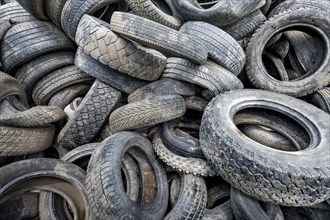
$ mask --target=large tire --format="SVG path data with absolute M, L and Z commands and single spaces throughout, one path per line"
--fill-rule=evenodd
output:
M 1 43 L 1 62 L 4 69 L 9 73 L 13 73 L 18 68 L 22 65 L 26 63 L 39 56 L 52 52 L 62 50 L 74 50 L 75 46 L 73 42 L 69 40 L 65 34 L 51 23 L 47 22 L 39 21 L 32 21 L 28 22 L 20 23 L 12 27 L 5 35 Z
M 58 138 L 58 142 L 62 145 L 70 148 L 74 148 L 81 145 L 89 143 L 95 139 L 106 122 L 113 108 L 119 100 L 121 96 L 121 92 L 98 80 L 96 80 L 82 101 L 79 106 L 75 111 L 72 117 L 66 124 L 59 134 Z
M 182 24 L 182 21 L 178 18 L 170 15 L 169 13 L 172 13 L 166 2 L 162 0 L 160 1 L 156 1 L 146 0 L 148 1 L 140 0 L 126 0 L 130 8 L 134 13 L 135 14 L 146 18 L 152 20 L 161 24 L 177 30 L 179 29 Z M 162 7 L 168 8 L 168 11 L 162 10 Z
M 67 0 L 43 0 L 44 8 L 45 11 L 50 20 L 58 27 L 61 28 L 61 16 L 62 10 Z
M 240 73 L 244 66 L 245 60 L 245 55 L 244 51 L 237 41 L 224 31 L 217 27 L 207 23 L 203 22 L 187 22 L 180 28 L 180 32 L 187 34 L 193 37 L 200 42 L 206 47 L 210 57 L 219 64 L 237 76 Z
M 166 211 L 168 199 L 168 188 L 165 171 L 156 158 L 152 150 L 151 143 L 141 135 L 133 132 L 120 132 L 104 140 L 95 151 L 92 156 L 91 161 L 93 161 L 87 169 L 87 176 L 86 185 L 89 195 L 88 199 L 96 205 L 91 207 L 96 216 L 103 218 L 123 218 L 154 219 L 161 219 L 164 215 Z M 131 200 L 125 193 L 121 176 L 121 162 L 125 152 L 130 154 L 136 159 L 137 152 L 142 159 L 146 160 L 151 169 L 148 171 L 141 173 L 143 179 L 153 176 L 154 188 L 157 192 L 154 199 L 146 205 L 138 204 Z M 102 172 L 107 169 L 106 173 Z
M 201 146 L 205 156 L 210 162 L 214 168 L 220 171 L 223 178 L 246 194 L 263 201 L 274 202 L 284 205 L 297 206 L 310 205 L 322 202 L 330 197 L 328 186 L 330 182 L 330 172 L 327 167 L 330 155 L 323 153 L 329 151 L 330 128 L 328 124 L 330 120 L 330 115 L 321 110 L 298 99 L 274 92 L 255 90 L 237 90 L 220 95 L 210 102 L 204 113 L 200 130 L 200 136 Z M 242 135 L 236 127 L 232 119 L 236 112 L 241 109 L 254 107 L 274 110 L 288 116 L 304 127 L 310 136 L 310 145 L 302 151 L 288 152 L 266 147 Z
M 152 98 L 130 103 L 119 108 L 110 114 L 109 120 L 110 130 L 114 133 L 123 130 L 143 128 L 154 125 L 158 124 L 175 119 L 180 117 L 185 114 L 186 108 L 185 103 L 182 97 L 178 95 L 168 95 L 159 97 L 157 96 Z
M 84 15 L 79 24 L 75 40 L 78 45 L 83 48 L 85 52 L 93 57 L 93 58 L 110 67 L 121 72 L 139 79 L 153 81 L 160 77 L 166 63 L 166 57 L 158 51 L 143 47 L 137 44 L 119 36 L 110 30 L 109 24 L 101 20 L 88 15 Z
M 76 66 L 87 74 L 106 83 L 107 84 L 119 90 L 129 94 L 130 93 L 146 84 L 147 82 L 138 79 L 122 73 L 103 64 L 89 55 L 89 54 L 85 53 L 83 49 L 79 47 L 76 54 L 74 62 Z
M 128 13 L 116 12 L 112 15 L 110 23 L 110 27 L 113 31 L 118 33 L 133 40 L 137 41 L 150 47 L 164 52 L 169 53 L 175 56 L 183 57 L 193 61 L 199 64 L 205 63 L 207 56 L 207 51 L 205 47 L 200 43 L 194 39 L 187 35 L 142 17 Z M 158 37 L 153 33 L 157 32 L 157 36 Z
M 33 16 L 39 19 L 40 20 L 48 20 L 48 18 L 44 10 L 44 5 L 43 0 L 16 0 L 25 10 Z
M 308 72 L 304 76 L 292 81 L 279 81 L 268 75 L 262 61 L 262 53 L 266 43 L 270 37 L 275 35 L 284 28 L 298 26 L 305 26 L 312 29 L 322 37 L 324 42 L 325 51 L 330 51 L 330 18 L 327 13 L 320 10 L 304 8 L 303 9 L 289 10 L 276 15 L 272 17 L 259 28 L 252 37 L 247 48 L 247 76 L 253 85 L 258 88 L 274 91 L 285 94 L 298 97 L 304 96 L 320 89 L 324 87 L 330 83 L 330 71 L 328 63 L 330 58 L 330 54 L 328 53 L 323 54 L 323 61 L 319 62 L 316 70 Z

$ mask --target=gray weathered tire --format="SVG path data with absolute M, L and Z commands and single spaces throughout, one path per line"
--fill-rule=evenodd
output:
M 182 97 L 178 95 L 170 95 L 166 96 L 158 96 L 127 104 L 117 109 L 110 114 L 109 120 L 110 130 L 114 133 L 123 130 L 143 128 L 154 125 L 159 124 L 163 122 L 172 120 L 180 117 L 185 114 L 186 108 L 185 103 Z
M 40 20 L 48 20 L 48 18 L 44 10 L 44 4 L 43 0 L 16 0 L 25 10 L 33 16 Z
M 58 138 L 58 142 L 62 145 L 70 148 L 74 148 L 81 145 L 89 143 L 95 139 L 106 122 L 113 108 L 119 100 L 121 96 L 121 92 L 102 82 L 98 80 L 96 80 L 72 116 L 65 125 L 60 132 Z
M 61 15 L 63 7 L 67 0 L 43 0 L 44 8 L 45 11 L 48 17 L 57 27 L 61 28 Z
M 275 202 L 282 205 L 299 206 L 310 205 L 322 202 L 330 197 L 328 187 L 330 183 L 330 172 L 327 167 L 330 155 L 323 153 L 329 151 L 330 128 L 327 124 L 330 120 L 330 115 L 319 109 L 301 100 L 289 96 L 268 91 L 246 89 L 228 92 L 217 97 L 210 102 L 204 113 L 200 130 L 200 140 L 203 153 L 215 169 L 219 170 L 223 178 L 246 194 L 263 201 L 270 202 Z M 254 107 L 266 109 L 270 109 L 276 112 L 280 112 L 291 118 L 303 127 L 310 136 L 310 142 L 307 148 L 301 151 L 289 152 L 266 147 L 242 135 L 233 122 L 233 116 L 241 109 Z
M 88 15 L 84 15 L 79 23 L 75 40 L 78 45 L 83 48 L 84 51 L 95 59 L 108 66 L 118 71 L 142 80 L 153 81 L 159 78 L 166 64 L 166 57 L 158 51 L 144 47 L 117 35 L 109 29 L 109 24 L 101 20 Z
M 322 89 L 313 94 L 310 101 L 311 103 L 320 108 L 326 112 L 330 113 L 330 87 L 326 87 Z
M 16 2 L 11 2 L 13 3 L 10 3 L 3 5 L 0 6 L 0 23 L 11 20 L 13 22 L 17 24 L 18 23 L 26 22 L 31 21 L 37 21 L 38 19 L 32 16 L 20 5 Z
M 200 43 L 193 38 L 188 35 L 179 32 L 170 28 L 136 15 L 128 13 L 118 12 L 114 12 L 111 18 L 110 25 L 111 30 L 120 34 L 126 37 L 166 53 L 169 53 L 175 56 L 183 57 L 199 64 L 205 63 L 207 56 L 207 51 L 205 47 Z M 157 31 L 157 35 L 153 34 Z

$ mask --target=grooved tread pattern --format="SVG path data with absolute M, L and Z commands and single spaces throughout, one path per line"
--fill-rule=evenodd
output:
M 312 102 L 318 106 L 325 111 L 329 113 L 330 113 L 330 87 L 326 87 L 322 89 L 313 94 L 312 98 Z
M 108 66 L 123 73 L 141 79 L 149 81 L 154 81 L 161 75 L 166 63 L 166 57 L 162 54 L 155 50 L 143 47 L 119 36 L 110 30 L 109 25 L 101 20 L 87 15 L 84 15 L 79 24 L 75 40 L 78 45 L 83 48 L 84 51 L 95 59 Z
M 44 6 L 45 11 L 50 20 L 58 27 L 61 28 L 61 15 L 63 7 L 67 0 L 43 0 Z
M 43 0 L 16 0 L 25 10 L 33 16 L 39 19 L 40 20 L 48 20 L 48 18 L 44 10 L 44 5 Z
M 117 109 L 110 114 L 109 120 L 110 130 L 114 133 L 123 130 L 142 128 L 158 124 L 167 121 L 181 117 L 185 113 L 186 109 L 185 103 L 182 97 L 178 95 L 170 95 L 166 96 L 158 96 L 127 104 Z
M 34 101 L 37 105 L 47 105 L 50 98 L 57 92 L 64 88 L 75 84 L 82 83 L 92 82 L 94 78 L 84 73 L 75 66 L 67 66 L 69 67 L 64 67 L 54 71 L 44 77 L 38 81 L 34 88 L 32 92 L 32 97 Z
M 175 56 L 183 57 L 199 64 L 205 63 L 208 55 L 207 51 L 203 44 L 200 43 L 190 36 L 167 27 L 142 17 L 128 13 L 118 12 L 114 12 L 111 18 L 110 25 L 111 30 L 131 39 L 142 43 L 152 48 L 171 54 Z
M 55 132 L 55 126 L 51 125 L 52 126 L 33 128 L 27 128 L 13 127 L 4 125 L 0 125 L 0 156 L 9 156 L 24 155 L 42 151 L 49 147 L 51 145 Z
M 13 3 L 3 4 L 5 5 L 0 5 L 0 23 L 2 22 L 11 20 L 17 23 L 32 21 L 37 21 L 38 19 L 32 16 L 20 5 L 16 2 L 11 2 Z
M 98 80 L 96 80 L 82 101 L 79 106 L 75 111 L 72 118 L 66 123 L 64 127 L 60 132 L 58 137 L 58 141 L 61 145 L 72 148 L 91 142 L 99 133 L 103 126 L 106 122 L 110 113 L 115 105 L 119 100 L 121 96 L 121 92 Z

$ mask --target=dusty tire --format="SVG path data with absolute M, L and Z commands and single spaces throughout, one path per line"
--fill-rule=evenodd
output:
M 183 57 L 199 64 L 201 64 L 205 62 L 207 58 L 207 51 L 205 47 L 197 41 L 189 36 L 167 27 L 139 16 L 128 13 L 119 12 L 115 12 L 111 17 L 110 26 L 111 30 L 118 33 L 123 36 L 146 45 L 152 48 L 168 53 L 172 54 L 174 56 Z M 156 38 L 154 34 L 155 31 L 158 33 Z
M 329 172 L 326 165 L 330 159 L 330 155 L 326 155 L 322 152 L 329 151 L 329 135 L 330 129 L 327 123 L 330 119 L 330 115 L 317 108 L 302 101 L 285 95 L 267 91 L 251 90 L 246 90 L 248 89 L 228 92 L 217 97 L 210 102 L 204 113 L 200 130 L 200 140 L 202 149 L 205 156 L 215 169 L 219 170 L 223 178 L 246 194 L 263 201 L 275 202 L 279 204 L 295 206 L 311 205 L 322 202 L 330 197 L 330 191 L 326 189 L 330 185 Z M 250 107 L 256 105 L 260 108 L 272 109 L 277 112 L 281 112 L 294 120 L 302 126 L 310 135 L 310 145 L 302 151 L 291 152 L 279 151 L 275 149 L 269 148 L 241 135 L 239 131 L 232 120 L 233 115 L 241 109 Z M 317 178 L 320 184 L 314 182 Z M 290 187 L 295 183 L 297 187 Z M 306 160 L 302 160 L 298 158 L 306 158 Z M 249 170 L 248 174 L 243 170 Z
M 127 104 L 117 109 L 110 114 L 109 121 L 110 129 L 113 133 L 124 130 L 133 129 L 143 128 L 154 125 L 158 124 L 175 119 L 181 117 L 185 113 L 186 109 L 185 103 L 182 97 L 178 95 L 168 95 L 170 96 L 155 97 Z
M 57 27 L 61 28 L 61 16 L 62 10 L 67 0 L 43 0 L 44 8 L 45 11 L 48 17 Z
M 330 113 L 330 87 L 326 87 L 322 89 L 313 94 L 310 100 L 311 103 L 320 108 L 326 112 Z
M 0 23 L 11 20 L 13 22 L 17 24 L 18 23 L 33 21 L 37 21 L 38 19 L 32 16 L 21 6 L 16 2 L 11 2 L 13 3 L 10 3 L 3 5 L 0 6 Z
M 48 18 L 44 10 L 44 5 L 43 0 L 16 0 L 25 10 L 33 16 L 40 20 L 48 20 Z

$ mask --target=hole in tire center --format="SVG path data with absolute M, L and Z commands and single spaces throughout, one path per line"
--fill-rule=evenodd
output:
M 237 127 L 242 133 L 246 137 L 267 147 L 279 150 L 286 151 L 297 151 L 305 149 L 310 145 L 311 141 L 310 136 L 308 132 L 299 122 L 284 114 L 277 111 L 263 108 L 246 108 L 237 112 L 234 116 L 233 120 Z M 249 125 L 255 126 L 247 128 L 248 124 Z
M 173 16 L 173 15 L 172 11 L 168 5 L 165 1 L 166 0 L 151 0 L 154 5 L 162 11 L 167 14 L 171 16 Z
M 280 80 L 278 73 L 274 72 L 274 65 L 270 59 L 268 59 L 264 56 L 265 52 L 267 52 L 278 58 L 281 58 L 277 55 L 278 51 L 282 52 L 286 49 L 278 43 L 282 40 L 289 40 L 289 49 L 290 53 L 286 53 L 286 55 L 282 61 L 287 73 L 289 81 L 302 79 L 310 75 L 315 72 L 324 60 L 325 56 L 326 56 L 325 41 L 317 31 L 310 27 L 300 26 L 297 23 L 297 26 L 289 27 L 284 29 L 279 32 L 275 32 L 268 41 L 266 45 L 268 45 L 263 49 L 263 56 L 262 58 L 264 67 L 267 71 L 270 76 L 276 80 Z

